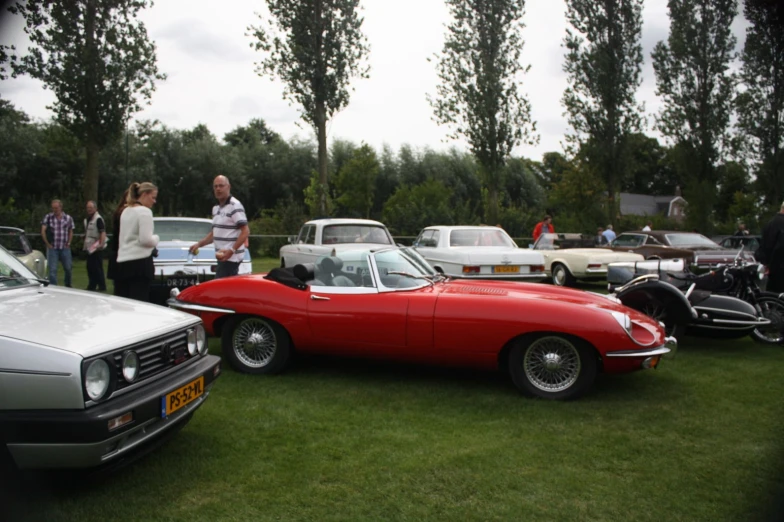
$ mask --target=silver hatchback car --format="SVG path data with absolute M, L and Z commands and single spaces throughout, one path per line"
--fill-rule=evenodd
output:
M 56 286 L 40 279 L 8 251 L 0 246 L 0 460 L 1 468 L 33 469 L 90 468 L 108 466 L 147 448 L 183 427 L 207 398 L 221 370 L 219 357 L 208 354 L 205 331 L 198 317 L 158 306 L 122 298 Z

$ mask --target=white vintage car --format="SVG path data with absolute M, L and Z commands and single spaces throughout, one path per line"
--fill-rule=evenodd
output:
M 40 278 L 44 279 L 48 277 L 47 259 L 45 253 L 33 249 L 24 231 L 18 228 L 0 226 L 0 245 L 15 255 L 32 271 Z
M 39 279 L 8 251 L 0 246 L 0 476 L 18 469 L 97 468 L 108 467 L 144 453 L 182 428 L 207 398 L 214 382 L 220 374 L 220 357 L 208 354 L 205 331 L 199 317 L 156 305 L 52 285 Z
M 609 263 L 627 261 L 631 262 L 644 260 L 643 256 L 639 254 L 623 252 L 617 252 L 604 248 L 591 247 L 594 239 L 586 239 L 579 234 L 546 233 L 541 235 L 532 246 L 533 250 L 542 254 L 545 259 L 545 269 L 553 284 L 560 286 L 572 286 L 578 280 L 606 280 L 607 276 Z
M 480 279 L 506 279 L 539 281 L 546 278 L 544 262 L 544 258 L 541 253 L 519 248 L 509 235 L 502 228 L 490 226 L 431 226 L 422 230 L 413 245 L 435 270 L 450 277 Z
M 301 228 L 298 236 L 290 238 L 290 244 L 282 246 L 279 251 L 281 267 L 292 267 L 298 264 L 312 263 L 322 256 L 328 256 L 335 252 L 360 249 L 364 247 L 385 246 L 394 245 L 393 238 L 385 226 L 377 221 L 361 219 L 355 219 L 330 218 L 312 220 L 305 223 Z
M 189 254 L 189 247 L 212 231 L 212 220 L 203 218 L 173 217 L 154 217 L 154 231 L 160 238 L 157 248 L 158 254 L 154 259 L 155 277 L 151 286 L 151 301 L 162 305 L 168 298 L 173 287 L 182 290 L 189 286 L 214 279 L 217 266 L 214 243 L 199 248 L 198 255 Z M 247 248 L 239 268 L 239 275 L 252 274 L 252 262 L 250 253 Z

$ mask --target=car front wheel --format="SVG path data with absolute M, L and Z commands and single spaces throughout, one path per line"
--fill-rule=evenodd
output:
M 552 281 L 554 285 L 559 286 L 574 286 L 575 280 L 573 276 L 565 265 L 557 263 L 552 266 Z
M 283 371 L 287 366 L 291 357 L 291 343 L 289 335 L 284 328 L 275 323 L 259 317 L 251 316 L 233 317 L 225 326 L 222 333 L 222 351 L 230 364 L 236 371 L 252 374 L 274 374 Z
M 531 339 L 518 341 L 509 354 L 509 371 L 513 381 L 520 391 L 527 395 L 553 400 L 565 400 L 576 399 L 588 391 L 595 380 L 598 370 L 596 355 L 591 347 L 583 341 L 566 335 L 544 335 Z

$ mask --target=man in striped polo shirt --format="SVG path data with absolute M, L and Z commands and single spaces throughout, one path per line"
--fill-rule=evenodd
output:
M 248 222 L 243 205 L 235 198 L 230 193 L 231 186 L 226 176 L 220 175 L 215 178 L 213 185 L 214 192 L 219 204 L 214 206 L 212 211 L 213 221 L 212 231 L 202 239 L 190 247 L 189 251 L 193 253 L 201 247 L 214 242 L 218 263 L 215 279 L 237 275 L 239 270 L 239 266 L 243 259 L 245 250 L 245 243 L 249 235 Z

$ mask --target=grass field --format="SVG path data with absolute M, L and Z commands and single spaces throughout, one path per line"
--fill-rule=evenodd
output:
M 521 397 L 505 375 L 325 358 L 306 358 L 280 377 L 256 377 L 235 373 L 227 367 L 208 400 L 184 431 L 160 450 L 120 472 L 97 481 L 52 487 L 36 481 L 23 484 L 14 515 L 20 520 L 65 521 L 361 520 L 682 521 L 762 520 L 782 491 L 782 412 L 784 348 L 758 345 L 750 341 L 686 340 L 677 355 L 655 371 L 600 377 L 592 394 L 577 402 L 555 403 Z M 220 354 L 218 342 L 211 339 L 211 352 Z

